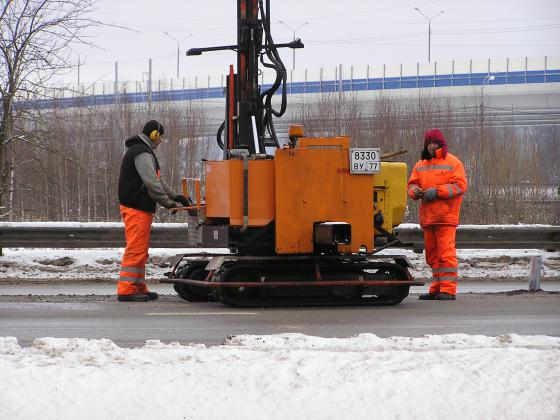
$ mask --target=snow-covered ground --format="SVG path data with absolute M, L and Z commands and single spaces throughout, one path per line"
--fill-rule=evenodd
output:
M 46 338 L 36 339 L 32 347 L 21 348 L 13 337 L 0 338 L 0 415 L 2 419 L 104 419 L 136 420 L 141 419 L 258 419 L 277 420 L 337 419 L 560 419 L 560 337 L 506 335 L 497 337 L 471 336 L 460 334 L 414 338 L 402 337 L 380 338 L 371 334 L 341 339 L 329 339 L 293 334 L 230 337 L 220 346 L 164 344 L 156 340 L 149 341 L 141 348 L 120 348 L 109 340 L 65 339 Z
M 123 252 L 123 248 L 103 249 L 38 249 L 4 248 L 4 255 L 0 257 L 0 282 L 41 281 L 57 280 L 62 281 L 116 281 Z M 542 279 L 547 280 L 560 281 L 560 252 L 550 252 L 534 249 L 529 250 L 487 249 L 458 249 L 458 253 L 460 277 L 464 280 L 495 280 L 508 281 L 525 280 L 529 277 L 531 257 L 541 255 L 543 260 Z M 147 269 L 147 279 L 153 281 L 162 278 L 164 273 L 170 270 L 178 255 L 200 251 L 200 249 L 177 249 L 157 248 L 151 249 Z M 405 255 L 413 265 L 412 274 L 417 278 L 430 278 L 431 271 L 425 262 L 423 254 L 417 254 L 410 250 L 390 248 L 380 252 L 386 255 L 394 254 Z M 223 252 L 223 249 L 206 249 L 207 252 Z
M 37 419 L 53 420 L 76 419 L 225 419 L 337 419 L 560 419 L 560 337 L 504 335 L 499 337 L 471 336 L 463 334 L 380 338 L 370 333 L 350 338 L 323 338 L 292 334 L 228 337 L 221 346 L 167 344 L 151 339 L 140 348 L 120 348 L 111 341 L 80 338 L 39 338 L 29 347 L 21 347 L 13 337 L 0 337 L 0 419 L 18 420 Z M 64 249 L 5 249 L 0 261 L 0 295 L 6 284 L 62 281 L 72 283 L 115 282 L 123 249 L 68 250 Z M 527 280 L 531 257 L 539 255 L 543 258 L 543 281 L 560 281 L 560 253 L 537 250 L 459 250 L 460 272 L 464 280 Z M 152 249 L 147 278 L 154 282 L 169 270 L 176 255 L 196 250 Z M 389 249 L 383 253 L 407 255 L 412 264 L 414 277 L 425 278 L 431 276 L 423 255 L 400 249 Z

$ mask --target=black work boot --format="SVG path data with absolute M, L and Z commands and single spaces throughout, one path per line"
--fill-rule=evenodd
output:
M 125 295 L 117 295 L 117 300 L 120 302 L 147 302 L 149 299 L 148 295 L 144 294 L 129 294 Z
M 456 296 L 448 293 L 442 293 L 444 292 L 440 293 L 435 296 L 435 300 L 456 300 Z
M 147 297 L 148 295 L 149 300 L 157 300 L 159 298 L 159 294 L 155 292 L 147 292 Z
M 419 295 L 419 300 L 435 300 L 436 298 L 436 294 L 432 293 L 425 293 L 427 294 L 423 294 Z

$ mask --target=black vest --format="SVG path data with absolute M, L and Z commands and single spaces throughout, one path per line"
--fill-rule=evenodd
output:
M 147 189 L 138 173 L 134 164 L 134 160 L 136 156 L 142 153 L 150 153 L 154 158 L 156 166 L 156 173 L 159 173 L 159 164 L 153 150 L 137 135 L 126 140 L 125 144 L 127 148 L 122 160 L 119 179 L 118 192 L 119 203 L 124 206 L 152 213 L 156 211 L 156 203 L 148 194 Z

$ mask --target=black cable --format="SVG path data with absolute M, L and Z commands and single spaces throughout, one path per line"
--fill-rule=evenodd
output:
M 285 67 L 282 62 L 270 33 L 270 22 L 268 14 L 270 5 L 269 0 L 267 0 L 267 7 L 266 12 L 263 4 L 263 0 L 259 0 L 261 15 L 265 37 L 266 55 L 272 64 L 265 62 L 262 53 L 259 59 L 264 67 L 271 68 L 276 71 L 276 78 L 272 86 L 260 95 L 260 99 L 263 103 L 263 107 L 265 111 L 263 118 L 263 125 L 267 130 L 271 136 L 277 148 L 280 147 L 274 126 L 272 116 L 280 117 L 284 114 L 287 107 L 287 94 L 286 85 L 287 77 Z M 279 111 L 274 109 L 271 102 L 273 96 L 282 84 L 282 96 L 281 107 Z
M 224 150 L 224 143 L 222 139 L 222 135 L 225 128 L 226 121 L 224 120 L 220 126 L 217 133 L 217 143 L 221 150 Z

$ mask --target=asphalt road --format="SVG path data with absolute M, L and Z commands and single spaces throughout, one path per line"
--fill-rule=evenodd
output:
M 227 335 L 250 334 L 298 333 L 326 337 L 347 337 L 363 333 L 372 333 L 382 337 L 395 336 L 421 336 L 425 334 L 447 334 L 454 333 L 481 334 L 493 336 L 509 333 L 532 335 L 545 335 L 560 336 L 560 292 L 459 293 L 457 302 L 418 301 L 417 295 L 410 295 L 402 304 L 391 307 L 361 307 L 242 309 L 229 308 L 217 303 L 187 303 L 174 296 L 162 296 L 159 301 L 144 303 L 117 303 L 114 296 L 84 295 L 56 295 L 48 296 L 26 295 L 0 295 L 0 336 L 15 336 L 21 345 L 30 345 L 35 337 L 70 337 L 107 338 L 124 347 L 140 346 L 148 339 L 158 339 L 164 342 L 201 343 L 208 345 L 220 344 Z

